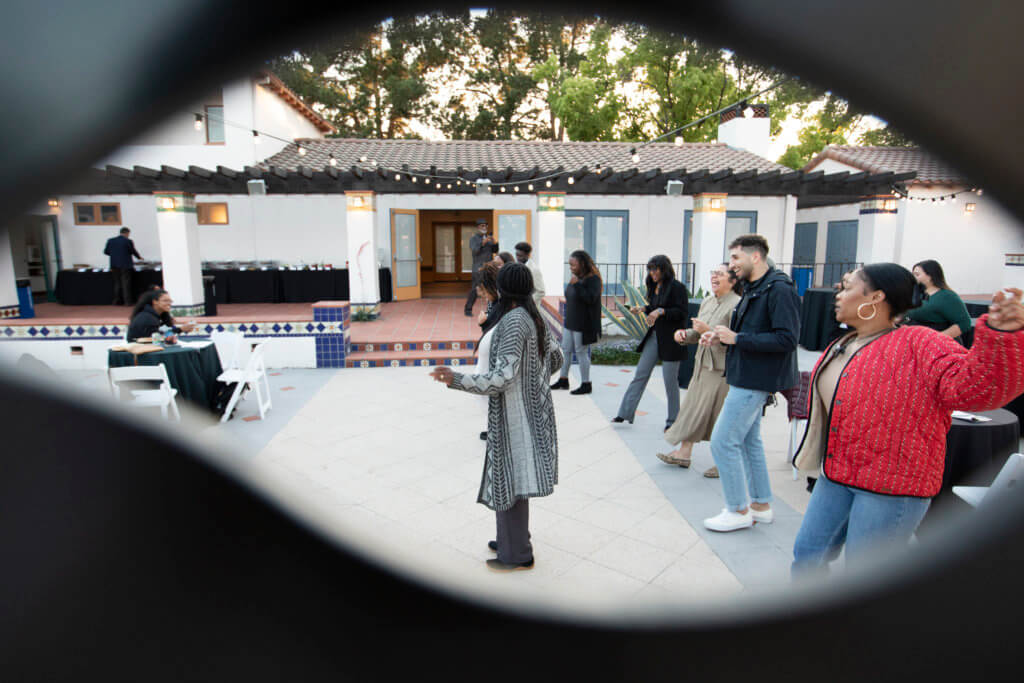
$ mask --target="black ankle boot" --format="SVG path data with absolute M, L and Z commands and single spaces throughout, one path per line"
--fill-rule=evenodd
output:
M 582 382 L 580 386 L 576 389 L 571 391 L 570 394 L 576 395 L 587 394 L 592 393 L 592 386 L 591 382 Z
M 549 387 L 553 390 L 564 389 L 569 389 L 569 383 L 568 378 L 559 378 L 556 383 L 553 384 Z

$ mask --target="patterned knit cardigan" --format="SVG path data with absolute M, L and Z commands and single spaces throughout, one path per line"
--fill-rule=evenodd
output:
M 951 410 L 979 411 L 999 408 L 1024 391 L 1024 331 L 1004 332 L 988 327 L 986 313 L 975 324 L 975 343 L 969 351 L 947 336 L 922 326 L 900 327 L 863 347 L 845 362 L 835 393 L 830 414 L 825 423 L 823 473 L 833 482 L 881 494 L 932 498 L 940 491 L 943 473 L 947 432 L 951 426 Z M 831 351 L 834 341 L 819 359 L 812 374 L 809 411 L 819 402 L 815 389 L 819 367 Z M 802 457 L 799 448 L 792 462 Z
M 476 375 L 456 373 L 450 388 L 489 396 L 486 457 L 478 501 L 496 512 L 508 510 L 521 498 L 550 495 L 557 480 L 557 439 L 554 410 L 549 384 L 551 376 L 561 368 L 564 356 L 550 334 L 546 334 L 547 348 L 543 362 L 539 358 L 535 322 L 523 308 L 516 308 L 505 314 L 494 330 L 490 348 L 488 372 Z

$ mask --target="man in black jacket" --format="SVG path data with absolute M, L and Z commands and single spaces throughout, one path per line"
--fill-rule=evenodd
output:
M 755 522 L 772 523 L 771 489 L 760 432 L 762 410 L 774 392 L 788 389 L 799 383 L 796 352 L 799 335 L 799 300 L 794 282 L 787 276 L 767 263 L 768 245 L 764 237 L 755 234 L 741 235 L 730 244 L 730 267 L 745 284 L 743 296 L 736 308 L 729 327 L 721 325 L 703 335 L 700 343 L 721 343 L 728 346 L 726 360 L 726 379 L 730 388 L 712 433 L 711 449 L 722 483 L 726 506 L 719 515 L 703 520 L 708 529 L 722 532 L 751 527 Z
M 133 242 L 129 237 L 130 229 L 123 226 L 119 232 L 119 236 L 108 239 L 104 251 L 110 258 L 109 264 L 114 283 L 114 290 L 113 305 L 133 305 L 131 279 L 134 268 L 133 256 L 141 260 L 142 258 L 135 248 Z
M 465 304 L 464 314 L 471 317 L 473 307 L 477 298 L 477 287 L 480 281 L 480 268 L 489 261 L 493 259 L 493 255 L 498 252 L 498 245 L 490 231 L 488 223 L 485 219 L 477 219 L 478 232 L 470 238 L 469 245 L 473 257 L 472 272 L 472 285 Z

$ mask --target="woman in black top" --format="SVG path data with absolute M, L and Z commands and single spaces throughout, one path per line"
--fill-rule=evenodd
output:
M 590 380 L 590 347 L 601 336 L 601 309 L 600 300 L 602 285 L 600 273 L 588 253 L 580 249 L 570 254 L 569 265 L 572 277 L 564 292 L 566 302 L 565 317 L 563 326 L 562 349 L 564 358 L 559 379 L 551 385 L 551 389 L 569 389 L 568 376 L 574 350 L 579 361 L 581 380 L 581 386 L 569 393 L 576 395 L 592 393 L 592 386 Z
M 190 322 L 177 327 L 170 313 L 173 302 L 169 294 L 163 289 L 150 289 L 142 294 L 132 311 L 127 336 L 127 342 L 133 342 L 140 338 L 150 337 L 162 326 L 167 326 L 176 334 L 190 331 L 195 328 Z
M 688 322 L 688 293 L 684 284 L 677 280 L 670 260 L 664 255 L 656 255 L 648 261 L 647 294 L 648 306 L 632 308 L 634 314 L 645 313 L 649 329 L 637 349 L 641 356 L 636 368 L 635 376 L 628 387 L 613 422 L 633 422 L 637 407 L 654 367 L 660 358 L 668 406 L 665 431 L 671 426 L 678 415 L 680 405 L 678 375 L 680 361 L 686 357 L 686 349 L 673 341 L 675 332 L 686 327 Z

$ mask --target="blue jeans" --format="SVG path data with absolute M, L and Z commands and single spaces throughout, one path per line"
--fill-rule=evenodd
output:
M 710 443 L 713 457 L 719 473 L 727 508 L 734 512 L 748 507 L 748 492 L 751 502 L 768 504 L 772 497 L 763 444 L 760 433 L 761 412 L 768 396 L 767 392 L 730 386 L 721 411 L 713 429 Z
M 930 504 L 930 499 L 905 496 L 882 495 L 838 484 L 821 475 L 817 480 L 800 529 L 794 543 L 792 573 L 794 578 L 826 570 L 829 563 L 837 557 L 845 544 L 848 566 L 863 558 L 879 542 L 907 543 L 924 516 Z

